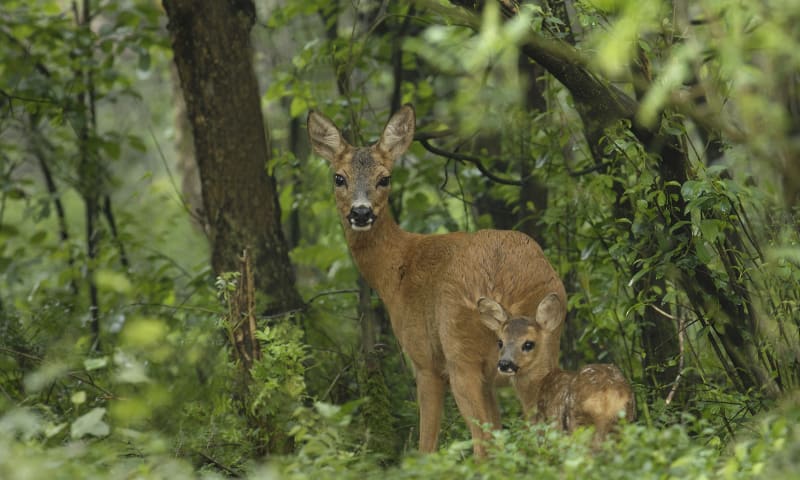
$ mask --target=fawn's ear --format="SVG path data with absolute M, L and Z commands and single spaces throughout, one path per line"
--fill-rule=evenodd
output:
M 413 108 L 410 104 L 406 104 L 393 115 L 385 127 L 380 139 L 375 147 L 390 155 L 393 160 L 406 152 L 413 140 L 415 129 L 415 113 Z
M 565 310 L 564 305 L 560 298 L 555 293 L 551 293 L 542 300 L 538 306 L 536 316 L 536 322 L 546 331 L 555 331 L 562 323 L 565 316 Z
M 310 111 L 308 116 L 307 123 L 308 135 L 314 152 L 330 162 L 340 153 L 346 148 L 347 144 L 342 137 L 340 132 L 331 120 L 326 117 L 322 114 L 315 111 Z
M 499 335 L 504 324 L 507 322 L 508 318 L 507 314 L 501 305 L 489 298 L 481 297 L 477 303 L 481 321 L 488 328 Z

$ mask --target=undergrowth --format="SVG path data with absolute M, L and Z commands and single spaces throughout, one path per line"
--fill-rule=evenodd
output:
M 654 428 L 636 424 L 624 425 L 615 437 L 593 450 L 590 430 L 586 429 L 567 435 L 546 426 L 530 426 L 521 421 L 511 422 L 506 429 L 494 433 L 489 445 L 489 459 L 477 460 L 472 457 L 470 441 L 454 441 L 431 455 L 408 454 L 395 465 L 384 467 L 384 456 L 368 451 L 365 443 L 357 441 L 352 434 L 351 424 L 359 414 L 360 401 L 343 407 L 323 404 L 300 408 L 295 414 L 296 428 L 292 431 L 299 445 L 296 454 L 251 464 L 241 472 L 222 472 L 213 468 L 198 468 L 173 454 L 171 439 L 153 432 L 139 433 L 123 428 L 112 428 L 109 435 L 101 439 L 81 438 L 50 446 L 47 440 L 49 426 L 46 414 L 25 408 L 14 409 L 0 419 L 0 477 L 9 480 L 40 478 L 129 478 L 160 479 L 219 478 L 236 475 L 248 478 L 325 479 L 354 479 L 382 477 L 387 480 L 413 478 L 462 479 L 467 478 L 496 479 L 514 478 L 565 479 L 684 479 L 719 478 L 724 479 L 769 478 L 773 480 L 795 478 L 800 450 L 800 398 L 795 394 L 770 414 L 754 419 L 741 429 L 734 440 L 725 444 L 706 422 L 685 418 L 683 422 L 663 428 Z

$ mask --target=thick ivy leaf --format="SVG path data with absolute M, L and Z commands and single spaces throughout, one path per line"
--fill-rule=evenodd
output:
M 71 438 L 76 439 L 81 438 L 87 435 L 102 437 L 110 434 L 110 427 L 103 419 L 107 409 L 97 407 L 77 419 L 71 425 L 70 430 Z

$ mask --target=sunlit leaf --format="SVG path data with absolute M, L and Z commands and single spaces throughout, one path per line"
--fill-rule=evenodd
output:
M 130 292 L 132 287 L 131 282 L 125 274 L 116 271 L 104 269 L 100 269 L 95 274 L 95 280 L 97 283 L 98 288 L 124 294 Z
M 103 419 L 107 409 L 98 407 L 93 409 L 80 417 L 73 422 L 70 427 L 70 434 L 73 439 L 81 438 L 88 435 L 98 437 L 107 436 L 110 432 L 110 427 Z
M 86 400 L 87 396 L 85 391 L 81 390 L 72 394 L 71 398 L 71 402 L 76 405 L 80 405 L 86 402 Z
M 83 363 L 84 364 L 84 368 L 88 371 L 96 370 L 104 368 L 108 365 L 108 359 L 107 355 L 102 357 L 90 358 L 86 358 Z
M 295 96 L 292 100 L 290 107 L 290 115 L 293 117 L 298 117 L 308 109 L 308 105 L 307 101 L 303 98 Z
M 147 346 L 162 341 L 168 332 L 168 328 L 165 322 L 161 319 L 148 317 L 137 318 L 127 321 L 123 329 L 121 337 L 124 344 L 134 346 Z

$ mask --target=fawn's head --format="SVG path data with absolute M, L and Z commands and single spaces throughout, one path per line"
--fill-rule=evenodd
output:
M 395 160 L 407 150 L 413 140 L 415 128 L 415 113 L 411 105 L 405 105 L 393 115 L 385 127 L 378 143 L 368 147 L 353 147 L 346 142 L 333 122 L 323 115 L 314 111 L 310 112 L 307 120 L 310 142 L 315 153 L 328 160 L 334 173 L 333 178 L 337 208 L 349 227 L 357 231 L 368 231 L 387 206 L 391 173 Z
M 565 310 L 562 300 L 552 292 L 539 303 L 535 319 L 523 316 L 511 317 L 502 306 L 493 300 L 483 297 L 478 300 L 478 308 L 482 323 L 497 335 L 500 352 L 498 364 L 499 373 L 506 375 L 514 375 L 519 370 L 528 371 L 532 364 L 541 368 L 555 363 L 557 359 L 548 358 L 555 352 L 557 357 L 557 345 L 560 337 L 559 332 L 565 317 Z

